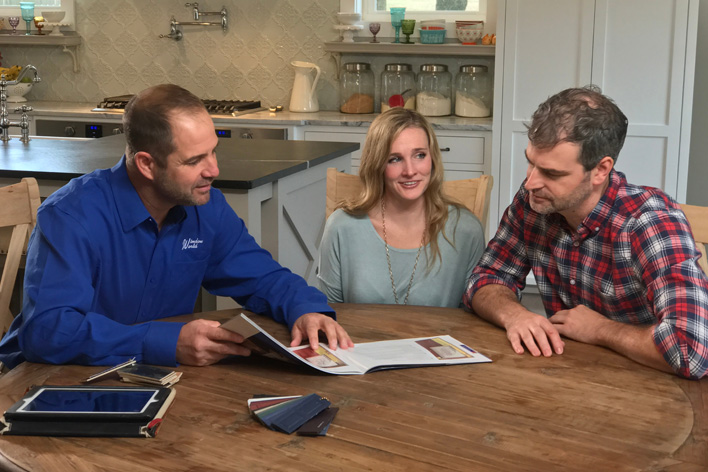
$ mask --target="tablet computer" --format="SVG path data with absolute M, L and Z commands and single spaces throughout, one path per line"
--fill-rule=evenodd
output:
M 0 434 L 58 436 L 135 436 L 154 437 L 165 413 L 174 398 L 175 389 L 160 387 L 119 387 L 97 386 L 37 386 L 30 389 L 23 398 L 6 411 L 2 419 Z

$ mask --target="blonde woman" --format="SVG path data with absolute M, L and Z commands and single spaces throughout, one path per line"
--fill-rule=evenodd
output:
M 460 306 L 466 282 L 484 249 L 483 229 L 478 219 L 465 208 L 448 199 L 442 192 L 443 172 L 442 159 L 435 134 L 426 119 L 417 112 L 398 107 L 384 112 L 372 122 L 362 152 L 360 174 L 364 189 L 358 198 L 343 203 L 328 219 L 320 248 L 319 277 L 321 288 L 331 302 L 402 304 L 453 307 Z

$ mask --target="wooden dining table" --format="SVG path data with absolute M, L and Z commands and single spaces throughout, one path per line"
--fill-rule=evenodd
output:
M 356 343 L 448 334 L 492 359 L 492 363 L 390 370 L 350 376 L 327 375 L 308 368 L 258 356 L 231 358 L 209 367 L 178 366 L 183 375 L 176 387 L 176 397 L 155 438 L 88 438 L 0 436 L 0 469 L 16 471 L 261 471 L 546 471 L 708 471 L 708 380 L 690 381 L 645 367 L 603 348 L 566 340 L 565 354 L 548 358 L 514 354 L 502 330 L 461 309 L 405 306 L 334 304 L 339 321 Z M 325 437 L 288 435 L 266 429 L 249 414 L 246 401 L 256 394 L 303 395 L 312 393 L 327 397 L 339 410 Z M 0 412 L 8 409 L 33 385 L 75 385 L 101 367 L 24 363 L 0 378 Z M 254 314 L 251 318 L 278 339 L 289 344 L 288 328 Z M 225 320 L 241 312 L 234 309 L 184 316 L 182 320 L 200 317 Z M 119 385 L 118 380 L 106 380 L 98 385 Z

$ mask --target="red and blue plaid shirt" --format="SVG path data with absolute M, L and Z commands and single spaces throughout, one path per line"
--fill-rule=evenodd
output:
M 576 229 L 571 229 L 561 214 L 542 215 L 532 210 L 528 201 L 528 194 L 523 185 L 506 211 L 496 235 L 489 244 L 469 281 L 463 302 L 471 309 L 471 300 L 476 291 L 487 284 L 502 284 L 516 292 L 519 299 L 529 270 L 533 271 L 548 316 L 579 305 L 584 305 L 615 321 L 640 325 L 655 325 L 653 337 L 657 348 L 676 373 L 684 377 L 700 378 L 708 374 L 708 280 L 697 262 L 699 255 L 687 220 L 677 203 L 659 189 L 629 185 L 622 173 L 613 170 L 607 190 L 595 208 Z

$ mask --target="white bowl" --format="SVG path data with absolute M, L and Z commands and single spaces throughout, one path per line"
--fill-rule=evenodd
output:
M 41 11 L 41 15 L 47 23 L 60 23 L 64 19 L 66 11 Z
M 361 14 L 352 12 L 337 12 L 337 18 L 341 25 L 353 25 L 361 20 Z
M 33 83 L 21 83 L 14 85 L 8 85 L 6 92 L 7 98 L 7 102 L 12 103 L 26 102 L 28 100 L 23 96 L 31 90 Z

